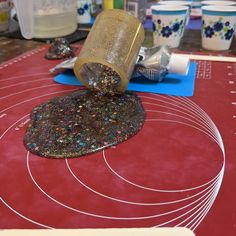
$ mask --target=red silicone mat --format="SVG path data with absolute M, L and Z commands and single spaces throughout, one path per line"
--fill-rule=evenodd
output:
M 0 194 L 1 198 L 0 209 L 0 229 L 37 228 L 91 228 L 185 226 L 195 231 L 197 235 L 231 236 L 236 235 L 236 192 L 235 188 L 236 172 L 236 126 L 236 64 L 204 61 L 198 62 L 198 67 L 195 92 L 193 98 L 160 95 L 156 94 L 138 93 L 148 114 L 143 128 L 135 137 L 119 145 L 94 154 L 75 159 L 55 160 L 42 158 L 27 152 L 23 144 L 23 138 L 29 119 L 29 114 L 33 107 L 54 97 L 63 95 L 76 91 L 77 87 L 61 85 L 53 82 L 53 76 L 48 71 L 59 61 L 48 61 L 43 57 L 47 48 L 43 46 L 0 65 Z

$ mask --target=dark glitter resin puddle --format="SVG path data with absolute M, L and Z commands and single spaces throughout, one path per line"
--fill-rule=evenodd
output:
M 142 127 L 145 117 L 145 112 L 139 98 L 133 93 L 127 93 L 119 95 L 109 96 L 102 96 L 88 90 L 80 90 L 76 92 L 65 96 L 55 98 L 34 108 L 31 114 L 31 120 L 24 138 L 24 142 L 28 150 L 35 154 L 45 157 L 58 158 L 73 157 L 77 157 L 98 151 L 110 146 L 116 145 L 134 136 Z

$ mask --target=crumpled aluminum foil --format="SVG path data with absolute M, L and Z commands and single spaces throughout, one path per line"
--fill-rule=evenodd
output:
M 171 54 L 170 50 L 168 46 L 163 46 L 159 47 L 155 47 L 149 48 L 142 47 L 140 50 L 139 54 L 134 70 L 132 77 L 132 79 L 136 79 L 140 78 L 158 82 L 161 82 L 167 74 L 168 72 L 167 67 L 166 67 L 169 62 L 170 54 Z M 74 65 L 75 62 L 77 58 L 75 57 L 70 59 L 69 59 L 55 66 L 54 68 L 50 69 L 51 74 L 52 73 L 57 73 L 64 69 L 73 69 Z
M 45 58 L 48 59 L 52 60 L 55 59 L 65 59 L 74 57 L 74 53 L 72 48 L 69 43 L 65 38 L 56 38 L 51 44 L 46 54 L 45 53 Z
M 168 73 L 167 66 L 169 62 L 170 54 L 171 54 L 170 50 L 168 46 L 162 46 L 160 47 L 146 48 L 142 47 L 140 51 L 139 56 L 140 60 L 136 63 L 134 71 L 132 78 L 136 78 L 141 76 L 143 78 L 153 81 L 161 82 Z

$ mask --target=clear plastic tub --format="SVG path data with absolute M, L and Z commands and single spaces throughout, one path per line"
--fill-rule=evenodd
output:
M 56 0 L 58 1 L 50 0 L 13 0 L 15 5 L 21 31 L 22 35 L 27 39 L 36 38 L 50 38 L 59 37 L 71 34 L 76 30 L 77 26 L 77 0 Z

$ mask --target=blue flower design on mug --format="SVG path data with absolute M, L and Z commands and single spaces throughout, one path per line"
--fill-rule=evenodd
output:
M 163 37 L 167 37 L 168 38 L 172 33 L 172 31 L 170 27 L 168 26 L 166 26 L 162 28 L 161 33 Z
M 90 8 L 90 4 L 86 2 L 87 3 L 81 3 L 80 6 L 77 11 L 80 16 L 84 15 L 86 12 L 87 10 L 88 12 Z
M 180 26 L 180 24 L 178 22 L 174 24 L 172 28 L 173 30 L 173 32 L 177 32 L 179 30 Z
M 203 37 L 210 38 L 219 36 L 221 40 L 229 40 L 233 37 L 234 31 L 234 27 L 235 29 L 236 25 L 231 25 L 229 21 L 225 21 L 224 23 L 224 19 L 223 17 L 219 17 L 217 21 L 215 21 L 209 20 L 208 22 L 204 21 L 202 22 L 203 28 L 202 26 L 203 32 L 202 30 Z
M 86 3 L 84 6 L 84 10 L 88 10 L 89 9 L 89 5 Z
M 216 32 L 218 32 L 222 30 L 223 28 L 223 23 L 219 21 L 220 22 L 215 22 L 213 27 Z
M 178 35 L 182 35 L 182 33 L 184 29 L 184 21 L 182 20 L 176 19 L 173 21 L 168 22 L 168 24 L 166 24 L 162 23 L 161 19 L 155 19 L 153 23 L 153 31 L 157 33 L 160 36 L 168 38 L 169 37 L 172 35 L 176 37 Z
M 230 40 L 233 36 L 234 32 L 233 28 L 232 28 L 228 30 L 227 31 L 224 36 L 225 36 L 226 41 L 227 40 Z
M 153 30 L 155 33 L 156 30 L 156 26 L 154 22 L 152 26 L 153 26 Z
M 225 26 L 229 26 L 230 24 L 230 22 L 228 20 L 226 23 L 225 21 Z
M 204 32 L 206 37 L 209 38 L 211 38 L 214 34 L 214 29 L 212 27 L 208 26 L 206 27 Z
M 84 15 L 85 10 L 83 9 L 85 8 L 79 8 L 78 11 L 79 16 L 80 15 Z

